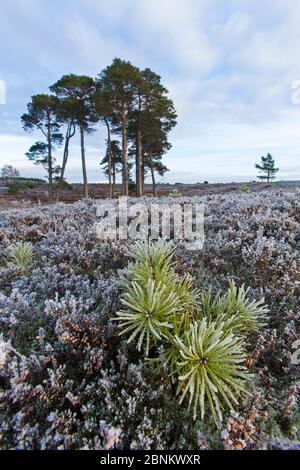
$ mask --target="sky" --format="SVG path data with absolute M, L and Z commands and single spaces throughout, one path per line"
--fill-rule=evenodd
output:
M 161 76 L 178 113 L 178 124 L 170 134 L 171 150 L 163 160 L 170 170 L 164 182 L 225 182 L 254 180 L 257 174 L 254 164 L 270 151 L 280 169 L 278 179 L 300 179 L 300 107 L 299 100 L 292 99 L 293 87 L 299 86 L 300 74 L 300 0 L 58 0 L 1 0 L 0 11 L 0 103 L 5 84 L 6 92 L 6 104 L 0 104 L 0 166 L 10 164 L 18 168 L 23 176 L 44 176 L 45 170 L 35 165 L 26 158 L 25 153 L 34 142 L 41 139 L 39 132 L 28 134 L 23 131 L 20 120 L 32 95 L 49 92 L 48 87 L 65 74 L 71 73 L 95 76 L 116 57 L 128 60 L 141 69 L 148 67 Z M 87 161 L 89 182 L 105 181 L 99 162 L 105 153 L 105 128 L 99 124 L 95 133 L 87 138 Z M 72 143 L 66 176 L 69 182 L 82 182 L 79 136 Z M 59 164 L 62 154 L 61 150 L 55 153 Z

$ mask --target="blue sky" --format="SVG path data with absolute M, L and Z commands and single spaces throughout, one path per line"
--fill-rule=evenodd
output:
M 24 155 L 32 143 L 40 138 L 39 133 L 27 134 L 21 129 L 20 118 L 33 94 L 47 92 L 49 86 L 63 74 L 70 73 L 96 75 L 117 56 L 130 61 L 141 68 L 149 67 L 161 75 L 178 112 L 178 125 L 170 136 L 173 147 L 164 160 L 170 170 L 167 180 L 171 182 L 222 181 L 245 181 L 256 178 L 254 163 L 264 154 L 271 152 L 280 168 L 279 179 L 300 179 L 300 105 L 293 104 L 291 98 L 293 81 L 300 80 L 300 0 L 121 0 L 1 0 L 0 15 L 0 80 L 5 82 L 7 90 L 6 105 L 0 105 L 0 166 L 9 163 L 19 168 L 24 176 L 43 176 L 44 170 L 30 163 Z M 104 179 L 99 164 L 104 152 L 105 129 L 98 125 L 99 131 L 87 139 L 87 163 L 90 183 Z M 71 149 L 69 167 L 66 175 L 69 181 L 81 181 L 81 170 L 79 141 L 75 139 Z M 57 152 L 58 163 L 62 152 Z

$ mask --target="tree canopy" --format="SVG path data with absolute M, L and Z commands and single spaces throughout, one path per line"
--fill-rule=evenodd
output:
M 32 97 L 30 102 L 27 106 L 27 113 L 23 114 L 21 118 L 24 130 L 31 133 L 34 129 L 40 130 L 46 142 L 37 142 L 30 150 L 26 156 L 32 155 L 31 159 L 35 159 L 32 152 L 33 150 L 38 153 L 37 159 L 40 160 L 42 148 L 43 148 L 44 158 L 48 176 L 49 188 L 49 199 L 52 204 L 53 200 L 53 158 L 52 154 L 54 149 L 62 144 L 63 137 L 60 131 L 61 124 L 59 117 L 59 101 L 54 95 L 39 94 Z
M 147 171 L 151 172 L 154 192 L 156 187 L 155 180 L 155 173 L 162 175 L 168 170 L 161 160 L 163 156 L 171 147 L 167 137 L 176 124 L 176 114 L 172 100 L 168 96 L 168 92 L 161 82 L 161 77 L 148 68 L 142 70 L 127 61 L 116 58 L 112 63 L 101 71 L 96 79 L 88 76 L 71 74 L 62 76 L 56 83 L 50 86 L 51 95 L 34 95 L 27 107 L 27 113 L 21 117 L 25 131 L 41 130 L 45 141 L 37 141 L 27 153 L 28 158 L 36 163 L 41 163 L 47 167 L 49 183 L 49 199 L 53 201 L 53 187 L 52 176 L 58 170 L 54 165 L 52 152 L 65 141 L 59 180 L 63 182 L 69 154 L 69 144 L 77 129 L 79 130 L 84 190 L 84 195 L 88 198 L 88 185 L 85 140 L 86 134 L 93 132 L 98 121 L 107 128 L 106 153 L 102 161 L 109 183 L 109 196 L 113 198 L 116 176 L 120 171 L 122 178 L 122 195 L 129 195 L 129 184 L 132 180 L 131 170 L 135 164 L 135 187 L 137 196 L 142 196 L 144 188 L 144 181 Z M 58 189 L 57 202 L 60 195 Z
M 262 156 L 261 159 L 261 163 L 255 165 L 255 168 L 259 170 L 259 173 L 258 178 L 261 180 L 265 180 L 268 182 L 276 178 L 276 175 L 279 170 L 280 169 L 275 167 L 275 161 L 271 154 L 269 153 L 268 152 L 267 156 Z
M 49 88 L 62 101 L 62 103 L 65 113 L 60 110 L 62 117 L 72 117 L 72 122 L 79 128 L 80 134 L 81 155 L 84 189 L 85 197 L 88 197 L 88 185 L 85 148 L 85 134 L 90 133 L 94 131 L 92 125 L 98 121 L 98 117 L 94 105 L 94 95 L 96 91 L 96 84 L 93 78 L 84 75 L 80 76 L 74 74 L 70 74 L 64 76 Z

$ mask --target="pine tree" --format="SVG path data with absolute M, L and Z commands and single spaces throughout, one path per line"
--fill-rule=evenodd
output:
M 266 157 L 262 156 L 261 159 L 261 164 L 257 164 L 256 163 L 255 168 L 259 170 L 261 174 L 257 177 L 261 180 L 265 180 L 268 182 L 276 178 L 276 174 L 279 170 L 280 169 L 275 167 L 275 161 L 270 153 L 268 153 Z
M 96 91 L 96 84 L 92 77 L 82 76 L 71 74 L 63 76 L 57 83 L 50 87 L 51 91 L 55 93 L 60 99 L 68 100 L 69 103 L 72 103 L 72 110 L 74 122 L 79 129 L 80 133 L 81 154 L 83 175 L 84 191 L 85 197 L 88 197 L 88 183 L 86 166 L 85 143 L 85 135 L 94 131 L 91 125 L 97 122 L 100 119 L 95 111 L 93 98 Z
M 66 181 L 65 178 L 65 173 L 69 155 L 69 148 L 71 139 L 73 138 L 76 132 L 76 126 L 77 104 L 74 100 L 68 97 L 62 98 L 57 97 L 58 101 L 57 116 L 58 120 L 65 128 L 64 145 L 62 161 L 60 176 L 59 174 L 55 179 L 58 184 L 58 187 L 56 197 L 56 203 L 58 203 L 60 198 L 60 194 Z M 50 91 L 52 88 L 55 94 L 55 86 L 50 88 Z
M 94 102 L 95 110 L 98 115 L 100 120 L 105 124 L 107 132 L 107 154 L 106 152 L 107 161 L 104 163 L 107 163 L 106 174 L 108 176 L 109 188 L 109 198 L 112 198 L 113 196 L 115 181 L 115 172 L 113 168 L 112 157 L 113 159 L 112 150 L 112 141 L 111 137 L 114 120 L 115 116 L 114 115 L 113 90 L 109 87 L 99 78 L 96 82 L 96 88 L 97 90 L 94 96 Z
M 171 144 L 167 141 L 167 133 L 162 128 L 161 122 L 158 120 L 150 119 L 148 127 L 144 134 L 142 142 L 143 146 L 143 177 L 145 178 L 149 170 L 150 172 L 154 197 L 157 197 L 157 186 L 155 174 L 156 172 L 159 176 L 163 177 L 166 172 L 170 170 L 162 163 L 162 156 L 171 148 Z
M 168 92 L 161 82 L 161 77 L 148 68 L 140 72 L 140 77 L 137 83 L 137 97 L 134 108 L 130 115 L 129 135 L 133 143 L 132 149 L 135 148 L 136 171 L 136 195 L 140 197 L 143 193 L 145 172 L 147 167 L 151 172 L 154 193 L 156 192 L 156 188 L 154 173 L 154 161 L 160 159 L 168 147 L 160 144 L 167 141 L 167 135 L 176 124 L 177 117 L 172 100 L 168 98 Z M 165 168 L 164 165 L 159 165 L 159 168 Z M 144 147 L 146 144 L 148 148 L 146 152 Z M 147 154 L 147 161 L 144 160 Z M 151 146 L 156 148 L 150 149 Z
M 54 147 L 62 144 L 63 138 L 60 132 L 60 127 L 61 125 L 57 117 L 57 113 L 59 102 L 55 96 L 43 94 L 32 96 L 31 102 L 27 106 L 27 113 L 22 115 L 21 119 L 22 121 L 24 130 L 30 132 L 36 129 L 41 131 L 46 140 L 46 143 L 40 142 L 36 143 L 29 151 L 27 155 L 31 160 L 35 160 L 37 154 L 37 160 L 42 159 L 47 168 L 49 183 L 49 199 L 51 204 L 53 201 L 53 158 L 52 154 Z
M 127 142 L 128 138 L 127 134 L 128 116 L 134 107 L 137 96 L 137 84 L 140 78 L 139 69 L 135 67 L 129 62 L 116 58 L 113 63 L 101 72 L 99 79 L 103 91 L 110 93 L 113 104 L 113 114 L 115 129 L 115 131 L 121 133 L 122 137 L 122 177 L 123 195 L 128 196 L 129 185 L 129 172 L 127 156 Z
M 101 166 L 103 166 L 104 174 L 109 177 L 109 162 L 111 158 L 111 173 L 112 187 L 111 196 L 115 195 L 114 194 L 117 174 L 122 173 L 122 151 L 119 144 L 119 141 L 115 140 L 111 140 L 110 143 L 107 139 L 106 143 L 107 147 L 105 155 L 101 162 Z
M 59 165 L 55 165 L 55 159 L 51 156 L 51 165 L 49 165 L 49 160 L 48 145 L 44 142 L 39 141 L 32 145 L 26 155 L 30 161 L 33 161 L 35 165 L 41 165 L 47 170 L 47 175 L 48 183 L 53 182 L 54 176 L 59 174 L 61 172 L 61 168 Z

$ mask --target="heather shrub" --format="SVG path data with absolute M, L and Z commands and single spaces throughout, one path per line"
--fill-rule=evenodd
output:
M 299 399 L 299 366 L 292 364 L 293 343 L 300 338 L 300 277 L 299 254 L 300 245 L 299 190 L 273 190 L 268 192 L 216 195 L 192 199 L 205 204 L 205 244 L 201 251 L 187 251 L 184 244 L 174 242 L 169 275 L 177 293 L 176 303 L 188 314 L 180 317 L 177 328 L 186 332 L 186 324 L 201 321 L 211 315 L 211 322 L 215 322 L 228 295 L 229 281 L 233 282 L 238 291 L 231 291 L 233 306 L 238 300 L 241 311 L 263 299 L 269 310 L 261 312 L 260 320 L 244 314 L 240 317 L 243 361 L 240 365 L 246 367 L 254 385 L 243 383 L 251 395 L 240 392 L 237 405 L 233 400 L 234 413 L 221 398 L 223 421 L 220 429 L 216 428 L 208 400 L 205 405 L 205 417 L 201 420 L 201 405 L 194 420 L 193 406 L 188 410 L 189 390 L 179 406 L 186 382 L 178 379 L 188 373 L 184 358 L 177 359 L 178 351 L 173 344 L 165 344 L 170 328 L 163 329 L 161 339 L 150 337 L 148 359 L 145 358 L 146 336 L 142 342 L 141 352 L 137 350 L 138 335 L 127 343 L 132 331 L 119 336 L 118 322 L 112 320 L 118 311 L 132 309 L 120 303 L 124 293 L 124 280 L 134 281 L 132 271 L 136 261 L 129 256 L 133 249 L 131 242 L 107 242 L 96 240 L 93 233 L 93 224 L 96 219 L 95 203 L 90 200 L 73 204 L 0 212 L 0 449 L 205 449 L 209 448 L 242 449 L 299 449 L 300 436 Z M 25 270 L 5 264 L 9 246 L 20 242 L 32 243 L 34 257 L 31 269 Z M 192 331 L 178 336 L 183 353 L 192 342 Z M 168 374 L 174 362 L 180 362 L 180 375 Z M 239 298 L 239 293 L 245 294 L 244 300 Z M 151 198 L 142 200 L 148 205 Z M 183 196 L 180 202 L 189 202 Z M 182 386 L 176 396 L 179 382 Z

